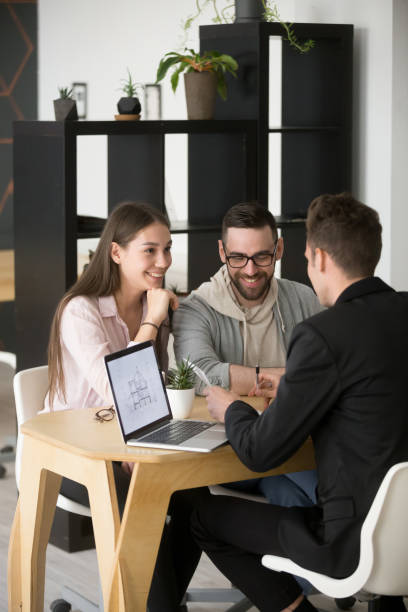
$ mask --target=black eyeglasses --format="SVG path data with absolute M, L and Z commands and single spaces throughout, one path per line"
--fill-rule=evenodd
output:
M 252 256 L 249 256 L 242 254 L 231 255 L 227 256 L 226 253 L 226 249 L 224 243 L 223 244 L 224 251 L 226 259 L 231 268 L 244 268 L 250 259 L 258 267 L 265 267 L 269 266 L 273 263 L 276 253 L 278 241 L 276 241 L 274 249 L 272 253 L 259 253 Z
M 115 410 L 113 406 L 110 407 L 101 409 L 96 412 L 94 417 L 97 422 L 102 423 L 106 421 L 109 421 L 113 419 L 115 415 Z

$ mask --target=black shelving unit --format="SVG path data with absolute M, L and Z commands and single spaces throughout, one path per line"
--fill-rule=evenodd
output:
M 18 369 L 44 364 L 51 319 L 59 299 L 75 280 L 77 272 L 77 238 L 98 237 L 104 221 L 77 217 L 77 137 L 89 135 L 106 135 L 108 140 L 108 209 L 123 200 L 145 200 L 164 210 L 164 162 L 166 134 L 188 134 L 188 220 L 173 224 L 173 232 L 188 234 L 188 288 L 192 289 L 209 277 L 219 266 L 216 246 L 222 218 L 228 208 L 239 201 L 258 199 L 263 205 L 268 206 L 268 154 L 270 133 L 281 136 L 281 214 L 277 219 L 285 240 L 282 276 L 307 283 L 305 260 L 303 256 L 305 239 L 304 218 L 310 200 L 321 193 L 348 190 L 351 185 L 352 60 L 353 27 L 349 25 L 315 24 L 293 24 L 298 39 L 314 38 L 316 47 L 308 54 L 299 54 L 284 41 L 281 47 L 281 121 L 272 126 L 269 119 L 269 42 L 271 36 L 282 37 L 281 25 L 257 23 L 205 26 L 200 27 L 201 49 L 217 49 L 235 56 L 239 62 L 238 79 L 229 78 L 227 102 L 217 101 L 214 121 L 64 122 L 15 122 L 14 127 L 14 183 L 16 314 Z
M 46 351 L 51 320 L 58 301 L 77 278 L 77 238 L 99 237 L 104 220 L 77 216 L 77 137 L 91 135 L 106 135 L 108 142 L 108 210 L 123 200 L 147 201 L 164 211 L 164 162 L 166 134 L 188 134 L 188 220 L 174 224 L 174 233 L 187 233 L 189 237 L 188 266 L 188 288 L 194 288 L 216 270 L 219 264 L 215 242 L 218 237 L 221 218 L 227 209 L 236 202 L 257 197 L 257 163 L 256 122 L 252 120 L 220 120 L 216 121 L 58 122 L 14 122 L 14 196 L 16 315 L 18 370 L 46 363 Z
M 308 282 L 303 254 L 305 238 L 304 219 L 308 205 L 313 198 L 323 193 L 335 193 L 351 189 L 352 135 L 352 68 L 353 26 L 340 24 L 292 24 L 299 40 L 315 39 L 315 46 L 309 53 L 301 54 L 283 40 L 281 46 L 281 80 L 280 85 L 281 121 L 276 125 L 270 125 L 269 111 L 270 81 L 270 68 L 269 45 L 271 37 L 282 37 L 283 31 L 279 23 L 252 23 L 206 26 L 200 28 L 200 51 L 215 49 L 232 55 L 239 62 L 238 79 L 228 77 L 228 97 L 226 102 L 217 99 L 216 118 L 237 118 L 257 120 L 257 166 L 258 200 L 268 207 L 269 192 L 268 169 L 269 135 L 274 133 L 281 135 L 281 213 L 280 222 L 285 242 L 285 253 L 282 263 L 282 276 L 303 282 Z

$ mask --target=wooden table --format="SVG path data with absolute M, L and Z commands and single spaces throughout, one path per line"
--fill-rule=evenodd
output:
M 0 250 L 0 301 L 14 301 L 14 250 Z
M 105 612 L 144 612 L 158 548 L 171 494 L 177 490 L 249 478 L 260 475 L 246 468 L 236 456 L 229 444 L 209 454 L 128 447 L 123 443 L 116 418 L 112 422 L 97 423 L 93 418 L 94 410 L 71 410 L 39 415 L 22 426 L 24 441 L 19 499 L 11 533 L 8 567 L 9 579 L 9 612 L 43 612 L 45 565 L 45 554 L 62 476 L 72 479 L 88 488 Z M 122 522 L 119 517 L 112 466 L 114 460 L 135 462 Z M 314 457 L 312 443 L 308 441 L 293 457 L 278 468 L 267 472 L 268 475 L 314 468 Z M 193 416 L 209 419 L 204 398 L 196 398 Z

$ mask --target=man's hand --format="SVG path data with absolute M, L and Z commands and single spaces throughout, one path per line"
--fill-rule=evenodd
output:
M 206 387 L 203 392 L 207 399 L 207 406 L 210 413 L 214 418 L 223 423 L 224 423 L 224 419 L 225 413 L 230 404 L 235 401 L 240 399 L 239 395 L 216 386 L 211 387 Z
M 249 392 L 247 396 L 257 396 L 265 398 L 265 408 L 269 405 L 270 401 L 276 397 L 277 392 L 279 385 L 281 377 L 285 371 L 283 369 L 281 374 L 260 374 L 258 388 L 255 384 Z

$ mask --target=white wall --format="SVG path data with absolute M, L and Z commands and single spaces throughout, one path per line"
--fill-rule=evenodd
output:
M 336 23 L 351 23 L 355 25 L 354 73 L 353 191 L 356 196 L 379 211 L 384 230 L 383 254 L 377 273 L 400 289 L 408 289 L 408 250 L 407 246 L 408 210 L 405 199 L 404 181 L 407 167 L 408 117 L 408 9 L 406 0 L 280 0 L 278 4 L 284 19 L 296 21 Z M 120 95 L 118 88 L 128 66 L 139 82 L 154 82 L 157 65 L 163 53 L 179 46 L 181 32 L 180 21 L 194 12 L 194 0 L 144 2 L 140 0 L 70 0 L 39 0 L 39 115 L 41 119 L 53 119 L 52 100 L 56 95 L 58 85 L 68 85 L 75 80 L 88 82 L 89 94 L 88 119 L 112 119 L 116 111 L 115 104 Z M 105 214 L 100 208 L 106 207 L 106 177 L 103 171 L 107 149 L 100 142 L 91 155 L 84 144 L 80 152 L 83 159 L 91 159 L 94 166 L 84 164 L 79 174 L 80 186 L 80 211 L 85 214 Z M 163 89 L 164 119 L 186 118 L 183 86 L 174 96 L 166 79 Z M 176 206 L 186 207 L 181 185 L 171 185 L 170 194 Z
M 408 289 L 408 243 L 405 237 L 405 229 L 408 225 L 408 210 L 404 187 L 404 180 L 408 163 L 407 149 L 408 133 L 408 8 L 406 0 L 338 0 L 334 2 L 327 0 L 297 0 L 293 17 L 294 21 L 334 23 L 352 23 L 355 27 L 354 62 L 354 114 L 353 145 L 354 153 L 353 176 L 353 191 L 355 196 L 378 211 L 383 225 L 383 254 L 377 270 L 378 275 L 398 289 Z
M 393 27 L 394 34 L 393 55 L 392 86 L 393 94 L 392 107 L 391 196 L 392 205 L 391 224 L 391 282 L 394 287 L 407 290 L 408 286 L 408 240 L 407 236 L 408 220 L 407 176 L 408 162 L 408 27 L 408 2 L 404 0 L 394 0 Z

